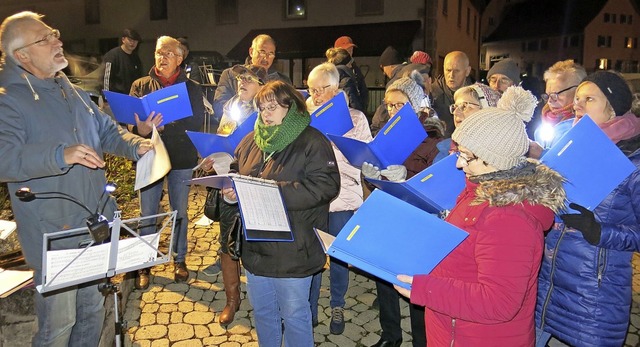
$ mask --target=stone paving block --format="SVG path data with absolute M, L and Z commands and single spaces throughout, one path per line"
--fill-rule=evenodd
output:
M 171 315 L 171 324 L 182 323 L 184 314 L 181 312 L 172 312 Z
M 135 332 L 135 336 L 134 341 L 147 340 L 153 340 L 161 338 L 166 336 L 168 330 L 167 326 L 161 325 L 153 325 L 149 326 L 142 326 Z
M 123 319 L 129 322 L 138 320 L 141 314 L 141 309 L 136 307 L 132 307 L 132 308 L 127 307 L 124 314 L 123 315 Z
M 363 326 L 368 323 L 374 320 L 378 320 L 378 311 L 370 310 L 366 310 L 354 316 L 351 320 L 351 322 L 359 326 Z
M 171 283 L 167 285 L 166 285 L 163 292 L 168 292 L 181 293 L 185 293 L 189 291 L 190 289 L 190 285 L 186 283 Z
M 173 344 L 172 347 L 199 347 L 203 346 L 202 341 L 199 339 L 192 339 L 190 340 L 180 341 Z
M 218 323 L 216 322 L 217 323 L 208 324 L 207 326 L 212 336 L 219 336 L 223 335 L 226 336 L 227 330 Z
M 332 342 L 341 347 L 354 347 L 356 346 L 356 342 L 355 342 L 344 335 L 331 335 L 331 334 L 327 336 L 327 339 Z
M 212 302 L 203 301 L 199 301 L 195 303 L 194 304 L 194 311 L 202 312 L 206 312 L 215 311 L 210 307 L 211 303 Z
M 181 312 L 185 313 L 192 312 L 193 310 L 193 303 L 191 302 L 184 302 L 184 301 L 178 303 L 178 310 Z
M 210 323 L 213 322 L 214 317 L 214 313 L 212 312 L 190 312 L 185 315 L 183 319 L 184 323 L 198 325 L 205 325 Z
M 202 339 L 211 336 L 211 334 L 209 330 L 206 326 L 202 325 L 198 325 L 194 326 L 195 337 L 199 339 Z
M 156 324 L 156 317 L 155 313 L 142 313 L 140 317 L 140 322 L 139 320 L 140 326 L 145 326 L 152 325 Z
M 152 341 L 151 346 L 152 347 L 168 347 L 170 346 L 170 342 L 169 340 L 165 338 L 166 339 L 161 339 Z
M 159 310 L 160 305 L 159 304 L 151 303 L 146 303 L 142 308 L 142 312 L 145 313 L 151 313 L 158 312 Z
M 157 293 L 151 292 L 144 292 L 146 293 L 142 293 L 142 302 L 149 303 L 147 302 L 152 302 L 155 300 L 156 294 Z
M 220 347 L 240 347 L 241 345 L 240 343 L 236 342 L 225 342 L 220 345 Z
M 245 334 L 249 332 L 251 330 L 252 326 L 250 320 L 245 318 L 237 318 L 227 327 L 227 331 L 232 334 Z
M 229 341 L 236 342 L 237 342 L 244 346 L 247 343 L 251 341 L 251 337 L 250 336 L 240 335 L 233 335 L 229 337 Z
M 170 322 L 170 313 L 157 313 L 156 316 L 156 322 L 159 324 L 168 325 Z
M 159 312 L 163 312 L 167 313 L 176 312 L 178 309 L 178 305 L 176 304 L 162 304 L 161 306 L 160 304 Z
M 169 325 L 168 334 L 169 340 L 172 342 L 185 340 L 192 339 L 195 333 L 193 325 L 187 324 L 182 323 L 180 324 L 173 324 Z
M 323 342 L 316 346 L 319 347 L 336 347 L 337 345 L 331 342 Z
M 221 346 L 225 341 L 226 343 L 227 339 L 226 335 L 222 335 L 224 336 L 216 336 L 208 337 L 203 339 L 203 344 L 206 346 Z
M 141 341 L 137 341 L 135 345 L 137 346 L 135 347 L 150 347 L 151 345 L 151 341 L 149 340 L 139 340 Z
M 183 295 L 179 293 L 169 292 L 159 292 L 161 293 L 157 293 L 155 302 L 162 304 L 174 304 L 183 302 L 184 297 Z M 149 302 L 151 301 L 146 301 Z
M 193 301 L 197 301 L 201 300 L 204 292 L 204 290 L 192 287 L 186 292 L 186 297 Z
M 345 330 L 342 335 L 343 335 L 349 338 L 354 341 L 358 341 L 364 336 L 367 334 L 367 331 L 362 327 L 353 323 L 347 321 L 345 324 Z
M 211 302 L 213 301 L 215 296 L 216 292 L 209 290 L 205 291 L 204 291 L 202 298 L 202 301 Z

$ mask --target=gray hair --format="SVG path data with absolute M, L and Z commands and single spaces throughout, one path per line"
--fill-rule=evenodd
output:
M 17 64 L 20 64 L 13 55 L 15 49 L 24 45 L 24 38 L 21 34 L 21 26 L 25 23 L 31 21 L 40 21 L 45 16 L 29 11 L 23 11 L 8 17 L 4 20 L 0 26 L 0 46 L 4 54 L 3 63 L 7 57 Z
M 339 73 L 335 65 L 329 62 L 325 62 L 313 68 L 309 75 L 309 79 L 313 79 L 317 78 L 326 77 L 328 80 L 330 85 L 335 87 L 339 87 Z
M 276 43 L 274 39 L 270 36 L 266 34 L 261 34 L 257 36 L 252 40 L 252 44 L 251 46 L 254 50 L 258 50 L 260 45 L 266 42 L 270 43 L 276 46 Z
M 571 85 L 572 84 L 578 85 L 587 75 L 585 68 L 571 59 L 560 61 L 553 64 L 550 68 L 545 71 L 543 76 L 545 82 L 551 79 L 557 79 L 565 81 L 569 81 Z
M 178 56 L 184 57 L 184 50 L 182 44 L 176 39 L 170 36 L 161 36 L 157 39 L 156 48 L 160 44 L 172 46 L 176 51 Z

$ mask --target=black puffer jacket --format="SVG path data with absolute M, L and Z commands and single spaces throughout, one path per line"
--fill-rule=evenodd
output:
M 265 163 L 263 159 L 263 153 L 257 146 L 253 138 L 253 132 L 247 135 L 238 146 L 235 153 L 239 174 L 243 175 L 263 178 L 277 181 L 286 206 L 290 223 L 294 236 L 294 242 L 266 242 L 262 241 L 248 242 L 243 239 L 242 258 L 244 267 L 253 274 L 261 276 L 282 278 L 286 277 L 295 278 L 307 277 L 321 270 L 325 263 L 325 255 L 313 228 L 327 230 L 329 204 L 338 194 L 340 187 L 340 178 L 334 153 L 330 143 L 320 132 L 308 126 L 295 140 L 281 151 L 276 153 Z

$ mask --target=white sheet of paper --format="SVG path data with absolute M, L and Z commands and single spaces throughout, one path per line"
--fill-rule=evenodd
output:
M 0 268 L 0 298 L 5 297 L 4 294 L 11 291 L 16 287 L 28 281 L 33 278 L 33 271 L 30 270 L 28 271 L 8 270 Z
M 194 224 L 200 226 L 208 226 L 212 224 L 214 222 L 203 214 Z
M 105 274 L 108 270 L 109 256 L 111 244 L 104 244 L 90 247 L 77 259 L 71 262 L 76 256 L 85 249 L 76 249 L 47 251 L 46 256 L 47 265 L 46 268 L 46 280 L 45 285 L 57 285 L 101 274 Z M 67 264 L 71 264 L 66 269 L 62 270 Z
M 120 269 L 125 269 L 131 267 L 138 266 L 145 263 L 155 261 L 157 258 L 157 252 L 139 239 L 135 238 L 129 238 L 127 239 L 119 240 L 118 249 L 116 272 Z M 143 238 L 157 249 L 158 246 L 160 233 L 141 236 Z
M 0 239 L 4 240 L 16 230 L 16 223 L 12 221 L 2 220 L 0 220 Z
M 246 229 L 270 231 L 290 231 L 288 220 L 283 200 L 278 187 L 275 183 L 267 185 L 267 184 L 244 179 L 238 176 L 233 179 L 236 192 L 241 205 L 242 214 Z
M 134 190 L 138 190 L 147 186 L 157 181 L 165 176 L 171 169 L 171 165 L 167 150 L 162 141 L 154 125 L 151 141 L 152 141 L 154 147 L 139 159 L 136 166 L 136 176 Z

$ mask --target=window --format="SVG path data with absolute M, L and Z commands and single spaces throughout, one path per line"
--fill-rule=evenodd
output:
M 608 13 L 604 13 L 604 23 L 609 23 L 610 21 L 610 14 Z
M 306 19 L 306 0 L 285 0 L 285 13 L 284 15 L 285 19 Z
M 628 15 L 627 21 L 630 26 L 632 23 L 632 17 L 633 19 L 632 15 Z
M 611 36 L 605 36 L 599 35 L 597 39 L 597 47 L 611 47 Z
M 84 0 L 85 10 L 85 24 L 100 24 L 100 4 L 99 0 Z
M 384 0 L 356 0 L 356 6 L 355 15 L 358 16 L 381 15 L 384 15 Z
M 238 23 L 238 5 L 237 0 L 216 0 L 215 6 L 216 22 L 217 25 L 232 24 Z
M 467 35 L 468 34 L 470 34 L 470 20 L 471 14 L 470 9 L 471 8 L 467 7 L 466 28 Z
M 167 0 L 150 0 L 149 5 L 150 3 L 150 20 L 164 20 L 168 19 L 167 2 Z
M 596 69 L 604 70 L 608 70 L 609 69 L 611 64 L 609 59 L 603 58 L 601 58 L 596 60 Z
M 616 23 L 616 16 L 618 15 L 614 14 L 611 14 L 611 21 L 612 23 Z
M 539 49 L 539 42 L 536 40 L 532 41 L 529 41 L 527 44 L 527 51 L 538 51 Z
M 580 43 L 580 39 L 578 35 L 574 35 L 569 38 L 569 46 L 572 47 L 578 47 Z
M 637 44 L 637 38 L 627 37 L 625 37 L 624 46 L 625 48 L 634 49 L 638 47 Z
M 549 44 L 549 40 L 547 39 L 542 39 L 540 42 L 540 50 L 544 51 L 548 50 Z
M 442 13 L 443 15 L 447 16 L 448 12 L 448 0 L 443 0 L 443 4 Z M 491 22 L 491 18 L 490 21 Z M 493 23 L 489 23 L 491 24 Z
M 457 20 L 457 24 L 458 28 L 460 28 L 462 23 L 462 0 L 458 0 L 458 5 Z
M 626 22 L 626 15 L 622 14 L 620 14 L 620 22 L 621 24 L 625 24 Z

